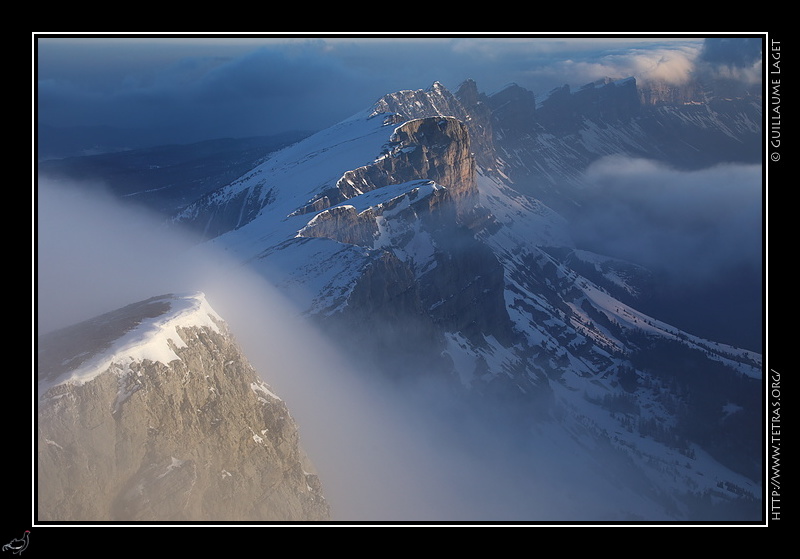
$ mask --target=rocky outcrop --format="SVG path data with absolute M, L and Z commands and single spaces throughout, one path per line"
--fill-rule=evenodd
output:
M 475 81 L 470 79 L 464 81 L 454 95 L 438 81 L 425 90 L 404 90 L 385 95 L 374 106 L 374 114 L 393 115 L 396 122 L 439 116 L 451 116 L 465 125 L 469 132 L 473 152 L 479 164 L 486 167 L 492 167 L 494 153 L 491 120 L 491 112 L 487 104 L 485 95 L 479 93 Z
M 693 103 L 700 103 L 704 100 L 702 87 L 695 81 L 689 81 L 678 85 L 663 81 L 650 80 L 649 82 L 641 84 L 638 89 L 641 103 L 646 106 L 669 105 L 677 105 Z
M 477 193 L 475 178 L 475 162 L 471 152 L 469 131 L 463 123 L 452 117 L 430 117 L 408 121 L 397 127 L 379 157 L 373 164 L 346 171 L 336 185 L 341 200 L 347 200 L 376 189 L 413 180 L 429 179 L 446 188 L 458 206 L 460 213 L 465 213 L 475 204 Z
M 182 297 L 166 296 L 144 301 L 41 338 L 38 351 L 37 514 L 40 521 L 277 521 L 327 520 L 330 511 L 313 468 L 300 447 L 298 429 L 286 406 L 248 363 L 227 327 L 200 294 Z
M 316 237 L 329 238 L 344 243 L 365 246 L 371 246 L 375 236 L 379 233 L 374 209 L 370 208 L 360 213 L 352 205 L 342 205 L 324 210 L 318 214 L 299 232 L 299 236 L 306 237 Z

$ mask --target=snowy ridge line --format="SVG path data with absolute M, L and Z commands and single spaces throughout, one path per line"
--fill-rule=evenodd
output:
M 608 295 L 601 289 L 588 282 L 588 286 L 582 289 L 586 296 L 611 318 L 616 319 L 622 327 L 631 330 L 639 330 L 649 334 L 659 335 L 671 339 L 684 342 L 698 349 L 707 351 L 710 358 L 720 361 L 748 376 L 758 379 L 762 378 L 762 360 L 761 355 L 755 352 L 709 340 L 684 332 L 678 328 L 640 312 Z
M 331 207 L 320 210 L 295 234 L 295 238 L 305 237 L 304 233 L 314 228 L 323 216 L 342 210 L 351 209 L 359 216 L 370 210 L 376 211 L 384 215 L 390 215 L 382 211 L 386 208 L 393 214 L 402 210 L 417 202 L 427 199 L 437 191 L 446 190 L 446 187 L 427 179 L 419 179 L 411 181 L 386 186 L 355 196 Z
M 250 384 L 251 390 L 258 395 L 259 392 L 264 394 L 275 400 L 282 401 L 282 399 L 269 389 L 269 387 L 264 381 L 260 380 Z M 259 395 L 259 399 L 264 401 L 266 403 L 267 401 L 262 399 Z
M 97 354 L 77 368 L 51 381 L 39 381 L 38 398 L 42 397 L 52 387 L 62 384 L 82 385 L 92 380 L 116 363 L 124 363 L 123 371 L 132 363 L 147 360 L 167 364 L 180 358 L 169 345 L 171 341 L 175 348 L 186 348 L 186 344 L 177 329 L 194 327 L 208 328 L 218 333 L 223 319 L 210 307 L 202 291 L 188 294 L 172 295 L 148 301 L 152 303 L 165 302 L 170 303 L 170 310 L 156 317 L 142 320 L 138 325 L 113 342 L 111 346 Z
M 414 200 L 421 200 L 429 196 L 438 190 L 446 189 L 446 187 L 440 185 L 431 180 L 425 179 L 419 179 L 413 181 L 385 186 L 349 199 L 329 209 L 338 207 L 351 206 L 360 214 L 371 208 L 378 208 L 382 206 L 390 204 L 403 198 L 418 193 L 420 194 Z

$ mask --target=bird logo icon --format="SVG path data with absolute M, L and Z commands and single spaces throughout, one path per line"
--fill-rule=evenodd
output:
M 29 541 L 29 537 L 30 531 L 26 529 L 22 538 L 16 538 L 12 540 L 8 543 L 2 546 L 3 551 L 10 551 L 15 554 L 20 554 L 27 548 Z

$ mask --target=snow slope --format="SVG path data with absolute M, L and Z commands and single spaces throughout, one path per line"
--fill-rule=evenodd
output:
M 179 333 L 179 328 L 206 327 L 218 332 L 222 320 L 210 306 L 202 293 L 167 295 L 150 299 L 143 304 L 127 307 L 125 311 L 134 313 L 133 320 L 120 322 L 113 313 L 99 317 L 83 324 L 76 325 L 76 330 L 85 327 L 104 330 L 111 336 L 108 344 L 102 343 L 93 347 L 85 347 L 83 352 L 76 354 L 63 364 L 68 365 L 66 373 L 38 378 L 38 396 L 40 397 L 51 388 L 60 384 L 86 384 L 108 369 L 112 363 L 122 365 L 145 360 L 166 364 L 179 359 L 173 349 L 186 346 Z

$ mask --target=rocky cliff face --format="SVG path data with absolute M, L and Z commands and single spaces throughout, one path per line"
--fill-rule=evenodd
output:
M 326 520 L 330 512 L 319 481 L 301 448 L 297 428 L 286 405 L 258 375 L 245 358 L 228 329 L 200 294 L 183 297 L 169 296 L 153 298 L 48 335 L 39 340 L 38 363 L 37 494 L 38 520 L 43 521 L 282 521 Z
M 639 96 L 642 104 L 646 106 L 669 105 L 681 104 L 700 103 L 704 101 L 704 93 L 703 89 L 697 82 L 693 81 L 678 85 L 674 85 L 666 82 L 652 81 L 646 84 L 642 84 L 639 88 Z
M 477 85 L 473 80 L 466 80 L 454 94 L 438 82 L 424 90 L 404 90 L 385 95 L 374 105 L 373 114 L 391 114 L 397 122 L 438 116 L 455 118 L 466 126 L 477 162 L 482 165 L 492 166 L 493 146 L 491 122 L 489 118 L 490 110 L 486 102 L 486 96 L 478 92 Z
M 476 202 L 477 190 L 475 179 L 475 161 L 472 155 L 468 127 L 453 117 L 427 117 L 400 123 L 383 147 L 379 157 L 371 164 L 346 171 L 337 182 L 335 187 L 320 194 L 296 213 L 301 214 L 317 211 L 368 192 L 384 187 L 421 179 L 431 180 L 446 188 L 449 196 L 457 205 L 460 213 L 466 214 Z M 385 116 L 387 123 L 399 119 L 396 114 Z

